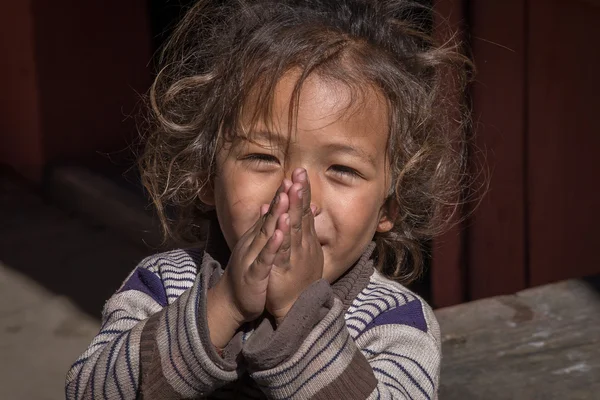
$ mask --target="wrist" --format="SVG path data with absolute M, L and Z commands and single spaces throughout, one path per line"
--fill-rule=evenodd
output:
M 278 309 L 271 314 L 274 320 L 277 327 L 281 325 L 287 316 L 292 307 L 293 304 L 290 306 Z
M 244 322 L 237 316 L 230 298 L 225 294 L 217 284 L 207 292 L 207 319 L 211 341 L 213 345 L 219 349 L 224 348 Z

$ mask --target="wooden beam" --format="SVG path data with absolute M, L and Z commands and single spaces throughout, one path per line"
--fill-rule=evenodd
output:
M 510 399 L 515 400 L 546 399 L 596 399 L 600 386 L 600 304 L 598 292 L 599 278 L 587 281 L 571 280 L 545 286 L 527 289 L 513 295 L 507 295 L 484 299 L 435 311 L 442 333 L 442 361 L 439 398 L 446 400 Z

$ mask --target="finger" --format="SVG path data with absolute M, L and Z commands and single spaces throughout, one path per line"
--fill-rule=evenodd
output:
M 261 281 L 268 278 L 273 265 L 274 260 L 283 238 L 283 234 L 280 230 L 276 230 L 250 266 L 248 272 L 248 277 L 252 280 L 257 281 Z
M 283 180 L 282 185 L 283 189 L 282 191 L 286 193 L 288 193 L 288 192 L 291 187 L 293 183 L 292 181 L 286 178 L 286 179 Z
M 260 216 L 263 217 L 268 212 L 270 208 L 270 204 L 263 204 L 260 208 Z
M 299 198 L 302 200 L 301 205 L 302 220 L 301 240 L 307 240 L 314 232 L 313 216 L 311 208 L 311 190 L 309 178 L 306 170 L 302 169 L 298 169 L 294 171 L 293 178 L 302 185 L 302 190 L 299 194 Z M 298 243 L 299 239 L 296 239 L 296 243 Z
M 309 178 L 306 169 L 300 169 L 295 171 L 297 175 L 296 176 L 296 182 L 303 184 L 302 201 L 302 209 L 304 218 L 311 213 L 311 188 Z
M 292 181 L 286 178 L 284 178 L 281 183 L 277 190 L 276 194 L 281 193 L 287 193 L 292 185 L 293 183 Z
M 278 267 L 285 268 L 289 267 L 290 264 L 291 250 L 290 219 L 289 214 L 285 213 L 279 217 L 277 226 L 277 230 L 281 231 L 283 235 L 282 242 L 274 259 L 273 264 Z
M 306 181 L 304 187 L 304 194 L 302 198 L 302 209 L 303 223 L 302 221 L 303 228 L 302 232 L 303 240 L 307 240 L 311 236 L 315 237 L 314 220 L 314 216 L 311 204 L 311 188 L 309 178 L 307 173 L 306 177 Z
M 275 197 L 268 210 L 261 218 L 259 222 L 255 227 L 254 232 L 254 237 L 250 245 L 250 255 L 259 253 L 273 234 L 276 228 L 277 220 L 281 214 L 287 211 L 289 203 L 287 193 L 278 193 Z M 262 205 L 261 207 L 261 212 L 264 210 Z
M 303 216 L 303 230 L 302 232 L 303 240 L 308 242 L 308 240 L 314 241 L 317 240 L 316 232 L 315 227 L 315 222 L 314 224 L 315 218 L 312 206 L 308 206 L 308 212 L 305 212 Z
M 317 214 L 317 206 L 313 204 L 310 205 L 311 214 L 310 223 L 313 234 L 316 235 L 316 232 L 314 224 L 315 224 L 315 218 Z
M 290 180 L 286 179 L 284 179 L 277 190 L 271 202 L 268 206 L 268 211 L 272 210 L 277 200 L 280 193 L 287 193 L 291 184 L 292 184 Z M 266 213 L 262 213 L 262 208 L 265 205 L 261 206 L 261 216 L 265 214 Z
M 265 243 L 272 234 L 272 230 L 265 223 L 267 219 L 267 213 L 272 212 L 271 208 L 279 194 L 279 189 L 270 204 L 262 204 L 259 209 L 259 217 L 253 225 L 243 234 L 239 242 L 240 246 L 244 242 L 243 246 L 252 251 L 249 255 L 252 257 L 255 256 L 257 252 L 261 250 Z M 257 234 L 263 228 L 263 235 L 262 244 L 257 245 L 254 251 L 253 247 Z M 286 209 L 282 207 L 282 209 Z
M 256 250 L 258 252 L 265 245 L 267 241 L 273 234 L 276 223 L 276 219 L 273 219 L 273 215 L 277 212 L 279 203 L 281 200 L 281 196 L 279 192 L 277 192 L 270 204 L 266 205 L 263 204 L 260 208 L 260 214 L 261 216 L 254 227 L 253 232 L 253 237 L 251 240 L 251 246 L 259 246 Z
M 288 193 L 289 197 L 289 205 L 290 229 L 291 241 L 293 246 L 301 245 L 302 239 L 302 222 L 303 218 L 302 201 L 302 194 L 303 196 L 302 185 L 299 183 L 294 183 L 291 187 Z

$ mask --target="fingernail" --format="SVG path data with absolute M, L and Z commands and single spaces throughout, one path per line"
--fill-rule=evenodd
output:
M 301 199 L 302 199 L 303 195 L 304 190 L 303 192 L 303 190 L 299 190 L 298 193 L 298 198 Z
M 298 179 L 301 181 L 303 181 L 307 180 L 307 175 L 305 170 L 304 170 L 298 175 Z
M 289 221 L 290 221 L 289 215 L 287 216 L 286 216 L 284 220 L 286 225 L 289 225 Z

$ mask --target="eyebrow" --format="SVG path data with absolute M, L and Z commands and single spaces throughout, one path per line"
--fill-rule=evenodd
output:
M 252 131 L 246 135 L 239 135 L 238 138 L 246 141 L 261 140 L 269 141 L 269 142 L 273 141 L 279 143 L 285 143 L 288 139 L 283 136 L 277 132 L 266 130 L 258 130 Z
M 329 143 L 324 146 L 331 152 L 339 152 L 349 154 L 363 159 L 374 166 L 377 164 L 374 156 L 371 154 L 353 146 L 342 143 Z M 286 143 L 288 139 L 277 132 L 266 130 L 257 130 L 251 132 L 248 136 L 240 135 L 238 138 L 246 141 L 250 141 L 255 139 L 260 140 L 260 139 L 269 141 L 273 141 L 277 143 Z
M 341 143 L 331 143 L 324 146 L 333 152 L 334 151 L 340 152 L 356 156 L 363 159 L 369 163 L 374 166 L 377 164 L 373 155 L 360 149 L 356 147 Z

